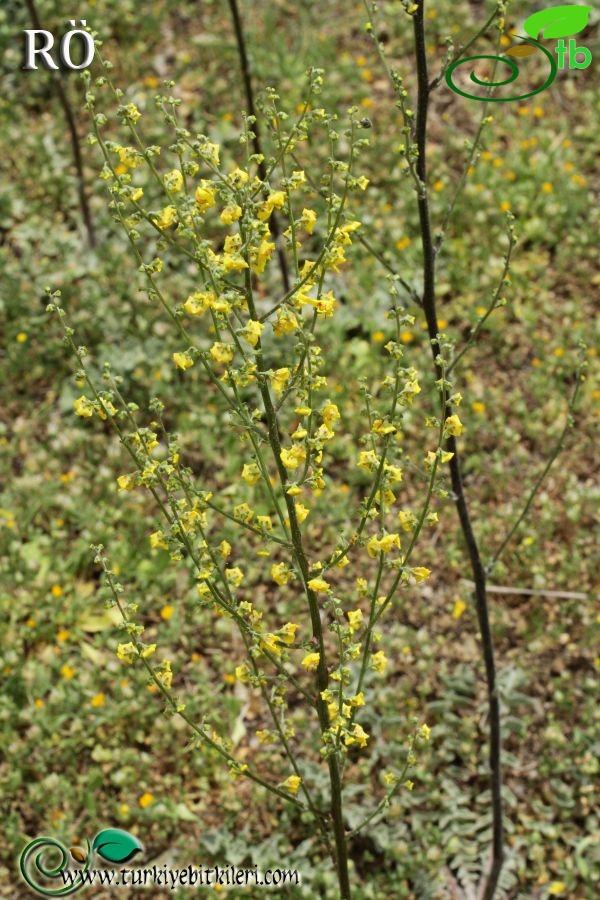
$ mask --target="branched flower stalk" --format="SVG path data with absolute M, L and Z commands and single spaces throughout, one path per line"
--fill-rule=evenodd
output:
M 86 391 L 75 401 L 75 413 L 85 422 L 99 418 L 111 424 L 132 466 L 116 480 L 121 492 L 146 489 L 162 522 L 149 536 L 151 550 L 193 570 L 197 585 L 195 600 L 203 614 L 228 620 L 245 657 L 237 664 L 234 677 L 262 700 L 265 723 L 243 762 L 211 709 L 198 722 L 172 687 L 178 674 L 156 644 L 144 641 L 143 611 L 134 585 L 117 583 L 103 548 L 94 547 L 111 602 L 119 608 L 127 638 L 116 650 L 123 665 L 141 665 L 165 701 L 168 714 L 180 716 L 192 730 L 200 751 L 219 754 L 235 778 L 247 778 L 314 820 L 321 846 L 333 858 L 342 900 L 352 896 L 348 840 L 386 811 L 394 792 L 413 788 L 406 776 L 431 731 L 417 719 L 410 724 L 405 758 L 382 776 L 383 796 L 358 826 L 348 832 L 344 811 L 344 786 L 355 770 L 353 759 L 369 745 L 370 735 L 360 722 L 373 682 L 384 675 L 388 664 L 379 623 L 387 610 L 432 573 L 413 559 L 422 530 L 436 524 L 435 499 L 447 497 L 448 429 L 446 378 L 440 384 L 440 415 L 427 420 L 435 436 L 429 439 L 422 466 L 411 463 L 403 442 L 403 419 L 421 391 L 417 370 L 404 364 L 400 333 L 415 320 L 401 305 L 406 283 L 397 275 L 389 273 L 389 320 L 396 336 L 385 345 L 380 382 L 358 385 L 365 419 L 360 435 L 345 436 L 344 412 L 329 398 L 337 384 L 327 349 L 327 325 L 337 311 L 336 279 L 362 223 L 350 215 L 353 197 L 366 189 L 369 180 L 354 171 L 365 142 L 355 108 L 344 131 L 346 159 L 338 150 L 340 135 L 337 119 L 315 104 L 323 84 L 320 70 L 311 70 L 303 110 L 292 123 L 272 88 L 246 118 L 240 140 L 245 160 L 222 159 L 224 151 L 206 135 L 193 135 L 177 118 L 178 99 L 169 93 L 156 96 L 157 107 L 176 140 L 167 148 L 146 145 L 140 127 L 141 112 L 110 80 L 110 63 L 98 54 L 102 76 L 83 75 L 93 129 L 88 141 L 100 150 L 113 219 L 126 236 L 150 301 L 172 327 L 171 363 L 190 396 L 217 404 L 225 432 L 237 435 L 245 460 L 231 490 L 224 490 L 220 468 L 199 477 L 186 461 L 189 445 L 199 439 L 170 432 L 164 402 L 153 398 L 145 412 L 126 399 L 122 376 L 105 363 L 102 386 L 60 303 L 60 292 L 49 290 L 49 310 L 59 316 L 68 348 L 77 360 L 76 383 Z M 335 489 L 338 440 L 352 451 L 347 479 L 356 481 L 360 497 L 355 509 L 346 510 L 344 524 L 329 522 L 328 499 Z M 315 191 L 295 159 L 299 148 L 316 129 L 323 129 L 331 152 Z M 195 265 L 194 288 L 188 297 L 172 296 L 166 258 Z M 275 250 L 273 212 L 286 227 L 281 234 L 290 281 L 281 295 L 271 271 Z M 414 508 L 397 508 L 406 463 L 424 480 Z M 114 124 L 98 107 L 98 91 L 118 103 L 117 118 L 129 136 L 129 144 L 114 141 Z M 257 117 L 270 122 L 268 157 L 256 150 Z M 278 602 L 273 609 L 255 598 L 255 580 L 271 584 Z M 328 797 L 312 781 L 309 768 L 320 761 L 328 773 Z M 292 619 L 282 622 L 278 613 L 283 599 Z M 252 556 L 268 569 L 257 575 Z M 318 536 L 310 523 L 320 518 Z

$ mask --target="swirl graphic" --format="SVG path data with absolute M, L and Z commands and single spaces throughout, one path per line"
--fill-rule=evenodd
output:
M 86 841 L 87 849 L 84 868 L 79 870 L 72 883 L 65 883 L 59 888 L 50 888 L 36 880 L 40 877 L 46 880 L 57 879 L 68 868 L 69 860 L 69 850 L 60 842 L 50 837 L 41 837 L 32 841 L 24 848 L 19 859 L 19 868 L 26 883 L 36 892 L 45 896 L 65 896 L 76 892 L 83 886 L 83 874 L 88 871 L 90 863 L 90 852 L 89 841 Z M 45 856 L 51 852 L 56 860 L 54 851 L 58 851 L 58 861 L 51 864 L 45 863 Z
M 488 55 L 471 56 L 457 60 L 450 65 L 446 71 L 445 76 L 446 83 L 456 93 L 464 97 L 485 102 L 495 102 L 516 101 L 526 99 L 541 92 L 551 85 L 555 78 L 558 70 L 557 64 L 552 54 L 536 40 L 519 35 L 512 35 L 532 45 L 534 49 L 540 48 L 550 62 L 550 73 L 545 83 L 534 91 L 514 97 L 483 97 L 467 93 L 455 85 L 452 80 L 452 74 L 456 68 L 466 62 L 486 59 L 493 60 L 507 64 L 511 69 L 511 75 L 504 80 L 493 82 L 486 82 L 479 79 L 472 70 L 469 78 L 476 84 L 483 87 L 501 87 L 514 81 L 518 78 L 519 72 L 518 66 L 510 59 L 503 57 Z

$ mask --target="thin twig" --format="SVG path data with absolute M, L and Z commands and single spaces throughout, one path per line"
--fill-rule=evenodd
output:
M 542 596 L 560 599 L 567 599 L 586 600 L 589 595 L 583 592 L 567 591 L 543 589 L 533 589 L 523 588 L 516 586 L 500 586 L 487 584 L 487 589 L 488 593 L 493 593 L 511 595 Z M 465 579 L 465 583 L 469 588 L 474 588 L 474 583 Z
M 553 464 L 562 450 L 567 433 L 572 426 L 572 415 L 577 399 L 582 379 L 581 368 L 577 370 L 576 384 L 568 406 L 566 422 L 554 448 L 544 468 L 535 482 L 523 508 L 513 525 L 486 567 L 486 573 L 490 574 L 527 515 L 535 497 Z
M 449 462 L 454 499 L 468 552 L 475 588 L 476 606 L 486 674 L 490 731 L 489 759 L 492 801 L 492 863 L 485 880 L 483 900 L 492 900 L 497 886 L 504 858 L 504 836 L 502 806 L 501 743 L 499 699 L 496 682 L 496 670 L 486 588 L 486 576 L 463 488 L 460 458 L 455 437 L 451 434 L 447 440 L 447 450 L 453 454 Z M 413 19 L 418 90 L 415 131 L 418 154 L 416 169 L 421 188 L 418 192 L 418 205 L 423 256 L 423 304 L 433 355 L 436 377 L 443 384 L 444 376 L 443 369 L 438 360 L 439 348 L 435 288 L 435 248 L 431 228 L 427 188 L 426 153 L 428 105 L 430 92 L 424 28 L 424 0 L 419 3 Z M 451 404 L 446 400 L 444 413 L 445 418 L 453 413 Z

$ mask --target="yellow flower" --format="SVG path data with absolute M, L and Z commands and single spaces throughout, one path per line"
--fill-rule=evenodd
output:
M 135 645 L 131 642 L 125 644 L 122 643 L 117 646 L 117 656 L 120 661 L 128 665 L 132 664 L 134 660 L 138 655 L 138 651 Z
M 154 801 L 154 795 L 149 792 L 144 792 L 139 798 L 138 803 L 141 808 L 145 809 L 151 805 Z
M 253 486 L 260 480 L 261 475 L 259 467 L 256 463 L 251 463 L 247 464 L 244 464 L 242 471 L 241 477 L 248 485 Z
M 297 519 L 299 524 L 302 524 L 311 511 L 300 502 L 295 502 L 295 508 Z
M 431 729 L 427 724 L 423 723 L 419 728 L 418 735 L 422 740 L 429 741 Z
M 53 597 L 57 599 L 61 597 L 63 594 L 63 590 L 61 586 L 57 584 L 51 586 L 51 593 Z
M 298 792 L 302 781 L 300 777 L 296 775 L 293 775 L 288 777 L 285 781 L 281 783 L 281 787 L 288 791 L 291 794 L 295 796 Z
M 403 472 L 401 468 L 397 466 L 386 464 L 384 468 L 388 478 L 389 484 L 394 485 L 399 484 L 403 479 Z
M 280 453 L 280 457 L 283 464 L 286 469 L 291 470 L 298 468 L 306 459 L 306 451 L 304 447 L 295 444 L 291 449 L 282 449 Z
M 228 558 L 231 553 L 232 549 L 231 545 L 228 541 L 224 540 L 219 544 L 219 551 L 221 555 L 224 559 Z
M 373 450 L 361 451 L 356 466 L 367 471 L 374 471 L 377 467 L 379 463 L 379 457 Z
M 338 407 L 329 400 L 328 399 L 322 411 L 322 416 L 326 425 L 330 428 L 341 418 Z
M 173 674 L 171 667 L 171 662 L 168 660 L 163 660 L 161 667 L 156 673 L 156 677 L 165 689 L 170 690 L 172 683 Z
M 69 664 L 64 664 L 60 669 L 60 674 L 64 679 L 69 680 L 73 678 L 75 674 L 75 669 L 68 665 Z
M 226 578 L 229 584 L 231 584 L 237 588 L 242 582 L 244 578 L 244 574 L 242 570 L 238 567 L 234 567 L 232 568 L 225 568 L 225 574 Z
M 74 401 L 74 407 L 76 415 L 80 417 L 93 417 L 94 407 L 91 401 L 83 395 Z
M 410 570 L 411 575 L 413 576 L 418 583 L 423 581 L 431 575 L 431 570 L 424 567 L 415 567 Z
M 455 414 L 454 414 L 446 418 L 444 425 L 444 434 L 447 435 L 459 436 L 464 432 L 464 427 L 459 417 Z
M 460 598 L 456 598 L 454 604 L 452 612 L 452 617 L 455 619 L 459 619 L 463 614 L 467 607 L 466 603 Z
M 104 706 L 106 701 L 105 693 L 99 692 L 92 697 L 90 701 L 91 706 L 95 708 L 99 708 Z
M 364 694 L 362 691 L 350 698 L 350 703 L 352 707 L 356 708 L 361 707 L 365 705 Z
M 284 562 L 280 563 L 274 563 L 271 568 L 271 577 L 278 585 L 282 586 L 287 584 L 292 574 Z
M 175 608 L 173 605 L 166 604 L 168 605 L 163 606 L 160 612 L 160 616 L 164 621 L 168 621 L 172 618 Z
M 302 660 L 301 665 L 308 671 L 315 671 L 319 665 L 320 659 L 320 652 L 312 652 L 307 654 L 306 654 Z
M 216 191 L 214 185 L 209 181 L 203 179 L 195 191 L 195 197 L 196 203 L 200 212 L 204 212 L 213 207 L 216 202 Z
M 380 674 L 384 673 L 387 666 L 387 659 L 385 654 L 382 650 L 372 654 L 370 662 L 370 667 L 375 671 Z
M 235 506 L 233 512 L 235 517 L 247 524 L 251 521 L 254 516 L 254 511 L 250 508 L 248 504 L 244 502 Z
M 120 146 L 115 149 L 118 155 L 121 163 L 125 168 L 126 171 L 128 168 L 134 169 L 141 163 L 143 158 L 139 152 L 132 147 L 124 147 Z
M 211 291 L 205 292 L 196 292 L 187 298 L 183 305 L 184 310 L 190 315 L 195 316 L 200 316 L 213 304 L 216 299 L 215 293 Z
M 64 628 L 60 628 L 57 633 L 56 638 L 58 642 L 64 642 L 69 639 L 70 635 L 70 631 Z
M 182 174 L 179 170 L 175 169 L 165 175 L 164 180 L 165 187 L 169 192 L 174 193 L 180 192 L 183 186 L 183 178 Z
M 234 205 L 226 206 L 220 214 L 220 220 L 225 225 L 231 225 L 241 217 L 242 213 L 242 208 L 236 204 Z
M 484 402 L 478 401 L 473 401 L 471 405 L 472 410 L 477 414 L 482 415 L 486 410 L 486 406 Z
M 401 549 L 400 538 L 396 532 L 392 534 L 387 534 L 382 537 L 379 542 L 382 552 L 389 552 L 393 549 Z
M 283 334 L 291 333 L 297 329 L 299 324 L 296 316 L 292 311 L 285 308 L 280 308 L 278 311 L 276 321 L 273 327 L 275 335 L 279 337 Z
M 369 735 L 364 730 L 357 722 L 354 726 L 352 731 L 345 736 L 344 741 L 347 746 L 357 743 L 361 747 L 365 747 L 369 739 Z
M 311 235 L 313 233 L 315 225 L 317 220 L 317 216 L 315 212 L 311 210 L 304 208 L 301 215 L 300 220 L 300 225 L 303 227 L 307 234 Z
M 267 239 L 263 239 L 258 247 L 252 250 L 251 255 L 252 271 L 256 274 L 261 274 L 264 272 L 266 265 L 269 261 L 275 248 L 275 244 Z
M 135 485 L 135 479 L 131 475 L 122 475 L 117 478 L 117 482 L 119 491 L 130 491 L 134 489 Z
M 371 430 L 372 433 L 385 435 L 397 432 L 396 429 L 391 423 L 387 423 L 381 419 L 376 419 L 373 423 Z
M 354 633 L 361 626 L 363 619 L 363 613 L 361 609 L 356 610 L 348 612 L 348 619 L 350 631 Z
M 264 325 L 260 322 L 256 320 L 250 320 L 241 333 L 245 340 L 253 347 L 255 347 L 261 335 L 262 330 L 264 329 Z
M 288 622 L 279 630 L 277 634 L 280 640 L 289 645 L 293 644 L 295 640 L 295 636 L 299 626 L 294 623 Z
M 28 338 L 28 335 L 24 332 L 19 332 L 16 336 L 16 340 L 17 342 L 22 344 L 26 342 Z
M 177 352 L 173 353 L 173 360 L 177 368 L 184 370 L 188 369 L 194 365 L 194 361 L 189 352 L 185 351 L 186 352 Z
M 200 148 L 200 155 L 206 160 L 214 166 L 218 166 L 220 161 L 220 150 L 218 145 L 209 141 L 205 141 Z
M 215 342 L 210 349 L 210 356 L 217 362 L 224 365 L 231 363 L 234 355 L 234 346 L 223 342 Z
M 248 264 L 242 256 L 236 253 L 225 252 L 222 257 L 222 263 L 226 272 L 239 271 L 249 268 Z
M 228 182 L 234 187 L 239 187 L 248 182 L 249 176 L 247 172 L 239 168 L 235 168 L 227 177 Z
M 150 545 L 152 549 L 168 549 L 168 544 L 162 531 L 156 531 L 150 535 L 149 539 L 150 541 Z
M 282 655 L 282 649 L 278 636 L 272 633 L 268 633 L 263 635 L 260 642 L 262 647 L 273 654 L 279 657 Z
M 163 208 L 159 215 L 154 217 L 154 222 L 160 230 L 165 230 L 171 226 L 175 221 L 177 217 L 177 211 L 175 207 L 170 205 Z
M 547 181 L 542 184 L 542 191 L 545 193 L 551 193 L 554 191 L 554 187 L 552 183 Z
M 550 883 L 548 890 L 548 894 L 552 896 L 556 896 L 562 894 L 566 890 L 567 886 L 565 883 L 557 881 Z
M 323 578 L 321 576 L 310 579 L 307 584 L 308 588 L 316 593 L 328 593 L 330 589 L 329 583 Z
M 282 191 L 276 191 L 271 193 L 263 203 L 258 207 L 257 216 L 261 221 L 266 221 L 271 215 L 274 209 L 281 209 L 285 203 L 286 197 L 285 193 Z

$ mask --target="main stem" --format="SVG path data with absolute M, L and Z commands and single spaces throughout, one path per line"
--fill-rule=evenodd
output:
M 463 488 L 460 457 L 455 436 L 448 436 L 447 448 L 453 455 L 449 463 L 455 503 L 470 562 L 475 588 L 476 608 L 483 652 L 487 684 L 489 725 L 490 729 L 489 756 L 493 824 L 492 845 L 492 860 L 483 891 L 483 900 L 493 900 L 504 859 L 504 841 L 502 807 L 501 740 L 499 699 L 497 690 L 495 661 L 486 587 L 486 576 Z M 435 291 L 435 249 L 432 237 L 426 180 L 426 148 L 429 87 L 424 25 L 424 0 L 420 1 L 413 18 L 418 89 L 416 128 L 416 141 L 418 152 L 416 171 L 421 183 L 418 194 L 418 205 L 423 256 L 423 306 L 433 355 L 436 379 L 443 379 L 443 372 L 438 360 L 439 349 Z M 452 414 L 451 403 L 446 400 L 443 412 L 444 418 Z
M 312 631 L 319 653 L 319 662 L 316 675 L 317 686 L 316 707 L 321 733 L 329 730 L 329 715 L 326 703 L 320 694 L 328 688 L 328 674 L 325 656 L 324 638 L 317 595 L 308 586 L 310 571 L 308 561 L 305 553 L 294 501 L 286 491 L 287 473 L 281 459 L 281 446 L 276 413 L 268 386 L 263 376 L 259 380 L 259 387 L 266 415 L 269 441 L 282 487 L 290 524 L 290 533 L 296 559 L 300 569 L 308 600 Z M 348 851 L 343 813 L 341 772 L 336 751 L 332 748 L 327 758 L 330 782 L 330 812 L 335 842 L 335 857 L 341 900 L 351 900 L 351 893 L 348 868 Z M 250 283 L 248 278 L 248 306 L 252 319 L 257 318 Z M 264 370 L 261 344 L 259 339 L 256 352 L 259 370 Z

